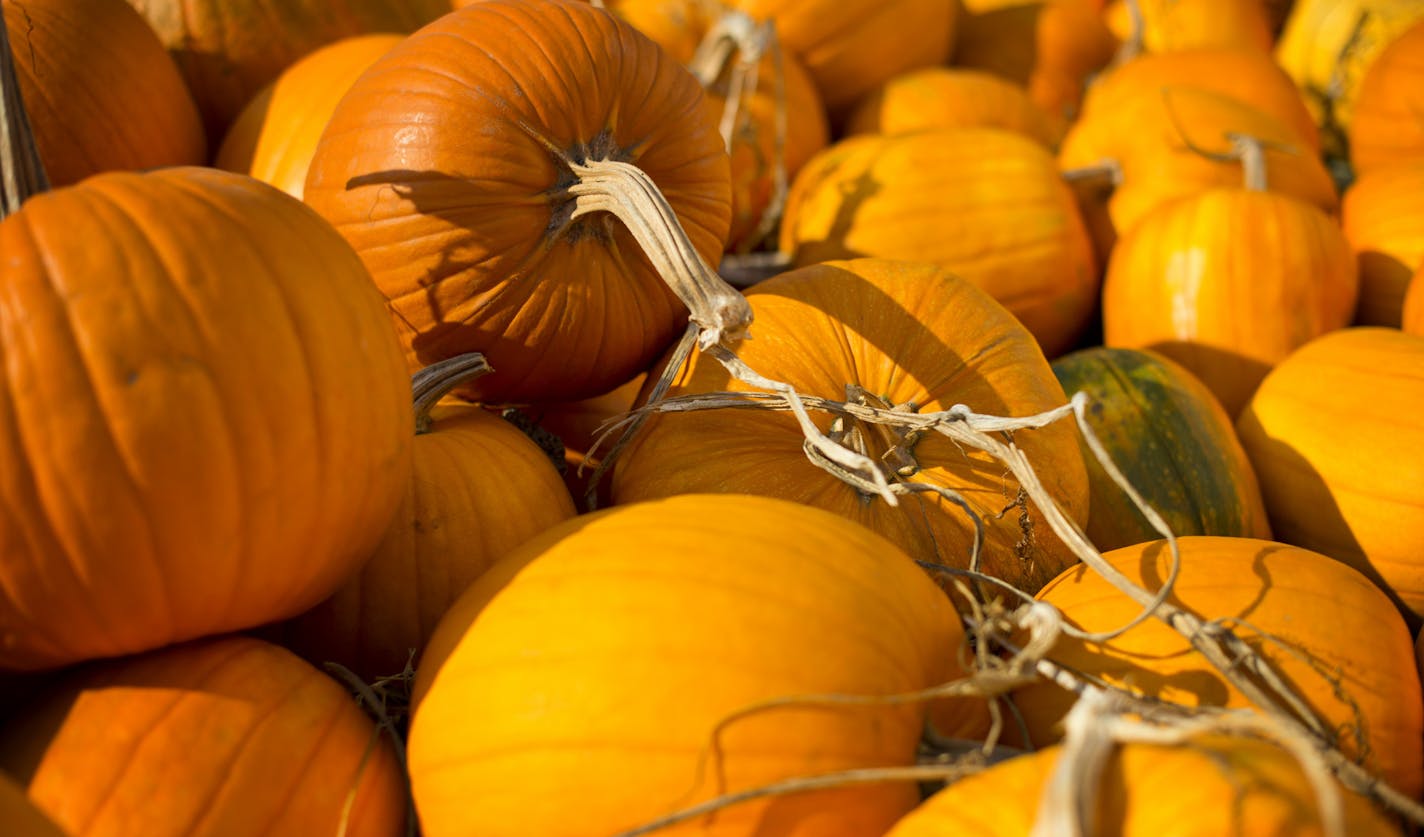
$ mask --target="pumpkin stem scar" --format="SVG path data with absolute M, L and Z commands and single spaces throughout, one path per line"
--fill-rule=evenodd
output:
M 49 190 L 49 184 L 42 165 L 31 126 L 22 101 L 8 36 L 3 19 L 0 19 L 0 220 L 17 211 L 26 199 Z

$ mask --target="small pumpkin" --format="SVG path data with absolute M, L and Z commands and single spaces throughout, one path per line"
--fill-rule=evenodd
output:
M 1356 173 L 1366 173 L 1388 165 L 1405 162 L 1424 163 L 1424 58 L 1424 16 L 1393 37 L 1370 64 L 1361 79 L 1349 129 L 1350 159 Z
M 1177 535 L 1212 535 L 1270 538 L 1269 525 L 1255 474 L 1235 432 L 1233 423 L 1210 390 L 1186 368 L 1150 350 L 1092 347 L 1059 357 L 1051 365 L 1066 394 L 1085 392 L 1091 397 L 1087 419 L 1117 468 Z M 1083 443 L 1090 486 L 1090 511 L 1086 532 L 1100 551 L 1112 550 L 1162 537 Z
M 1375 585 L 1348 565 L 1312 551 L 1258 539 L 1190 536 L 1177 539 L 1182 560 L 1168 601 L 1207 620 L 1223 620 L 1298 692 L 1345 754 L 1411 797 L 1424 792 L 1424 698 L 1413 662 L 1413 638 L 1405 622 Z M 1254 706 L 1173 628 L 1158 619 L 1149 619 L 1104 642 L 1090 642 L 1064 635 L 1047 654 L 1049 659 L 1076 672 L 1151 697 L 1193 706 L 1244 708 Z M 1067 570 L 1042 589 L 1036 598 L 1058 608 L 1068 622 L 1089 633 L 1113 630 L 1137 617 L 1142 607 L 1100 575 L 1083 566 Z M 1058 726 L 1077 696 L 1045 680 L 1012 693 L 1033 745 L 1051 744 L 1062 735 Z M 1133 582 L 1155 592 L 1163 586 L 1172 566 L 1166 542 L 1159 540 L 1105 553 L 1104 559 Z
M 224 637 L 175 646 L 138 656 L 78 668 L 0 728 L 0 764 L 23 784 L 31 801 L 71 834 L 139 834 L 161 837 L 184 835 L 350 834 L 354 837 L 395 837 L 403 832 L 406 803 L 401 768 L 386 737 L 335 681 L 282 648 L 248 637 Z
M 1126 743 L 1113 748 L 1096 783 L 1092 806 L 1082 813 L 1091 821 L 1085 832 L 1129 837 L 1157 837 L 1163 833 L 1220 834 L 1290 834 L 1305 837 L 1324 837 L 1330 833 L 1321 812 L 1316 788 L 1293 754 L 1268 741 L 1208 734 L 1178 744 Z M 935 794 L 890 830 L 885 837 L 939 837 L 948 833 L 970 837 L 1028 837 L 1047 827 L 1063 827 L 1062 821 L 1043 822 L 1040 806 L 1064 752 L 1056 746 L 1016 757 L 955 782 Z M 1365 798 L 1341 788 L 1346 834 L 1373 837 L 1395 837 L 1399 830 Z M 1058 809 L 1048 817 L 1073 816 Z
M 1412 420 L 1424 396 L 1424 337 L 1385 327 L 1352 327 L 1327 334 L 1299 348 L 1269 374 L 1237 421 L 1238 434 L 1258 476 L 1276 539 L 1329 555 L 1359 570 L 1386 590 L 1415 626 L 1424 615 L 1424 459 L 1405 452 L 1424 450 L 1424 426 Z
M 200 165 L 207 161 L 207 143 L 197 108 L 175 64 L 145 20 L 125 0 L 3 0 L 4 24 L 21 45 L 13 68 L 50 184 L 57 186 L 71 185 L 91 175 L 110 170 L 142 170 L 161 166 Z
M 1032 335 L 1006 309 L 951 270 L 928 263 L 861 259 L 823 263 L 789 271 L 754 285 L 746 294 L 756 318 L 755 338 L 736 345 L 737 355 L 754 369 L 805 394 L 839 401 L 858 391 L 871 404 L 923 413 L 947 410 L 957 403 L 989 415 L 1028 416 L 1059 407 L 1067 401 Z M 800 427 L 789 413 L 747 409 L 718 409 L 653 415 L 614 465 L 612 494 L 618 504 L 692 493 L 744 493 L 779 497 L 832 511 L 880 533 L 916 559 L 968 568 L 975 527 L 962 508 L 939 494 L 917 493 L 893 507 L 840 480 L 807 460 Z M 841 428 L 866 440 L 868 454 L 916 481 L 957 491 L 985 525 L 982 570 L 1031 592 L 1076 560 L 1031 505 L 1018 507 L 1018 485 L 1001 464 L 982 452 L 964 450 L 946 436 L 933 432 L 902 437 L 870 425 Z M 1087 518 L 1088 484 L 1074 428 L 1065 421 L 1014 437 L 1051 494 L 1075 521 Z M 750 390 L 711 358 L 695 355 L 674 381 L 669 396 Z M 822 432 L 830 430 L 831 416 L 816 413 Z
M 309 164 L 319 138 L 341 97 L 360 74 L 405 37 L 399 34 L 377 33 L 348 37 L 317 49 L 285 69 L 273 82 L 261 89 L 237 116 L 218 149 L 214 164 L 217 168 L 247 174 L 275 186 L 297 198 L 302 198 Z
M 1040 107 L 1031 100 L 1021 85 L 987 72 L 954 67 L 929 67 L 904 73 L 891 79 L 860 100 L 848 117 L 845 129 L 847 135 L 868 133 L 893 135 L 925 130 L 977 127 L 1002 128 L 1020 133 L 1039 142 L 1047 149 L 1057 144 L 1057 133 Z
M 781 248 L 797 266 L 863 257 L 931 262 L 959 273 L 1007 307 L 1033 333 L 1048 357 L 1056 356 L 1071 347 L 1090 321 L 1099 295 L 1098 264 L 1071 191 L 1056 170 L 1051 152 L 1021 134 L 997 128 L 954 128 L 894 136 L 862 135 L 842 140 L 811 160 L 792 185 L 781 230 Z
M 1272 18 L 1263 0 L 1109 0 L 1103 11 L 1110 29 L 1132 54 L 1220 48 L 1247 49 L 1269 54 L 1274 42 Z
M 1417 161 L 1400 163 L 1369 170 L 1359 175 L 1344 192 L 1340 221 L 1346 237 L 1357 256 L 1360 281 L 1360 291 L 1354 322 L 1363 325 L 1401 326 L 1405 295 L 1415 268 L 1424 262 L 1424 157 Z
M 932 579 L 895 547 L 862 527 L 823 511 L 769 497 L 686 496 L 610 509 L 572 519 L 527 543 L 474 583 L 441 622 L 418 671 L 408 757 L 413 796 L 425 835 L 611 835 L 716 796 L 781 780 L 844 769 L 913 764 L 924 720 L 923 703 L 800 704 L 793 698 L 830 694 L 886 696 L 923 689 L 953 677 L 955 655 L 964 639 L 954 607 Z M 668 833 L 842 835 L 880 834 L 918 800 L 912 781 L 759 798 L 693 819 Z

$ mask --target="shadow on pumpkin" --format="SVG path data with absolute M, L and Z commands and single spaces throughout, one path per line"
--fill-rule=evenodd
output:
M 1233 422 L 1241 412 L 1273 366 L 1240 353 L 1202 343 L 1183 340 L 1164 340 L 1141 346 L 1159 353 L 1183 366 L 1207 386 Z
M 797 240 L 792 256 L 796 264 L 803 265 L 834 260 L 859 258 L 871 255 L 854 249 L 847 242 L 855 225 L 856 217 L 865 202 L 880 192 L 883 187 L 867 172 L 854 178 L 841 182 L 838 187 L 835 215 L 822 238 Z M 820 174 L 822 178 L 830 179 L 836 177 L 836 169 L 832 168 Z M 806 189 L 807 194 L 819 192 L 819 188 L 813 185 Z
M 1405 294 L 1414 272 L 1412 267 L 1400 259 L 1398 254 L 1372 250 L 1358 252 L 1360 285 L 1359 298 L 1353 321 L 1355 325 L 1382 325 L 1400 327 Z

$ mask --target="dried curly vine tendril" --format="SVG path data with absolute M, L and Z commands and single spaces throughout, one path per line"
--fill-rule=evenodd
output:
M 23 103 L 4 21 L 0 18 L 0 220 L 16 212 L 24 201 L 49 189 L 49 184 L 42 165 Z

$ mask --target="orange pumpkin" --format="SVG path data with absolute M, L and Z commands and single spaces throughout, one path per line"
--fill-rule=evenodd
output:
M 1345 754 L 1411 797 L 1424 792 L 1424 698 L 1413 662 L 1413 638 L 1404 621 L 1376 586 L 1347 565 L 1315 552 L 1257 539 L 1190 536 L 1179 539 L 1180 567 L 1169 602 L 1207 620 L 1222 619 L 1296 689 Z M 1048 654 L 1050 660 L 1075 671 L 1144 695 L 1191 706 L 1252 707 L 1252 702 L 1232 685 L 1178 632 L 1160 620 L 1150 619 L 1105 642 L 1088 642 L 1063 635 Z M 1058 608 L 1068 622 L 1088 632 L 1108 631 L 1128 623 L 1142 608 L 1100 575 L 1082 566 L 1066 571 L 1040 591 L 1037 598 Z M 1076 696 L 1044 680 L 1012 693 L 1034 745 L 1053 743 L 1062 734 L 1058 726 Z M 1163 540 L 1106 552 L 1105 560 L 1137 584 L 1154 591 L 1163 587 L 1172 558 Z
M 1402 329 L 1409 333 L 1424 336 L 1424 277 L 1424 261 L 1421 261 L 1420 267 L 1414 274 L 1409 283 L 1403 307 L 1402 320 Z
M 1424 163 L 1424 18 L 1420 18 L 1388 42 L 1368 68 L 1361 79 L 1349 129 L 1350 159 L 1357 173 L 1367 173 L 1384 166 L 1404 162 Z
M 1424 337 L 1382 327 L 1354 327 L 1326 334 L 1297 350 L 1269 374 L 1237 422 L 1238 434 L 1256 470 L 1275 535 L 1280 540 L 1324 553 L 1359 569 L 1386 590 L 1416 626 L 1424 611 L 1424 460 L 1412 453 L 1424 449 L 1424 425 L 1412 420 L 1424 398 Z
M 912 71 L 896 76 L 869 94 L 858 103 L 847 120 L 845 133 L 849 135 L 868 133 L 895 135 L 927 130 L 979 127 L 1000 128 L 1020 133 L 1050 148 L 1056 144 L 1057 136 L 1044 113 L 1029 97 L 1022 86 L 987 72 L 951 67 L 931 67 Z
M 1269 54 L 1274 42 L 1272 18 L 1262 0 L 1108 0 L 1104 13 L 1109 27 L 1120 41 L 1129 43 L 1135 52 L 1157 53 L 1208 48 L 1252 49 Z M 1136 5 L 1140 18 L 1140 31 L 1135 20 L 1131 5 Z
M 978 413 L 1024 417 L 1060 406 L 1067 401 L 1032 336 L 1004 308 L 950 270 L 925 263 L 862 259 L 815 265 L 784 273 L 755 285 L 747 294 L 756 318 L 754 338 L 735 347 L 739 356 L 754 369 L 805 394 L 843 401 L 851 385 L 885 406 L 913 404 L 916 412 L 931 413 L 963 403 Z M 800 427 L 789 413 L 723 408 L 653 416 L 615 463 L 612 490 L 618 504 L 698 492 L 747 493 L 774 496 L 828 509 L 877 531 L 917 559 L 967 568 L 974 527 L 960 506 L 934 493 L 905 497 L 897 508 L 873 499 L 807 460 Z M 1031 507 L 999 514 L 1015 503 L 1018 487 L 1001 464 L 934 432 L 893 444 L 890 433 L 865 427 L 855 430 L 867 441 L 869 456 L 891 462 L 894 450 L 906 454 L 913 480 L 958 491 L 984 522 L 983 570 L 1032 591 L 1076 560 Z M 1015 437 L 1057 502 L 1078 522 L 1087 518 L 1088 483 L 1073 426 L 1060 422 Z M 750 390 L 711 358 L 694 357 L 669 390 L 671 395 Z M 831 416 L 820 414 L 820 427 L 829 429 Z
M 1251 188 L 1212 189 L 1159 206 L 1144 216 L 1117 244 L 1112 254 L 1103 287 L 1104 342 L 1108 346 L 1153 349 L 1184 366 L 1204 382 L 1234 420 L 1268 371 L 1306 341 L 1350 324 L 1358 291 L 1357 269 L 1348 243 L 1336 222 L 1319 209 L 1287 195 Z
M 338 102 L 359 75 L 406 36 L 395 34 L 371 34 L 348 37 L 313 51 L 282 72 L 275 81 L 260 90 L 236 118 L 218 150 L 214 163 L 216 167 L 249 175 L 273 185 L 294 196 L 302 199 L 309 164 L 321 135 Z
M 207 161 L 207 144 L 196 106 L 173 62 L 146 21 L 125 0 L 3 0 L 4 22 L 19 46 L 14 72 L 50 183 L 56 186 L 68 185 L 105 170 L 136 170 L 175 165 L 201 165 Z
M 1299 837 L 1324 837 L 1330 833 L 1322 819 L 1316 788 L 1293 755 L 1269 742 L 1249 738 L 1214 735 L 1198 737 L 1182 744 L 1128 743 L 1117 746 L 1106 760 L 1092 807 L 1086 814 L 1093 819 L 1088 833 L 1132 837 L 1158 837 L 1163 834 L 1238 835 L 1290 834 Z M 1062 747 L 1048 747 L 1036 753 L 1020 756 L 958 781 L 935 794 L 895 826 L 885 837 L 940 837 L 949 833 L 966 837 L 1027 837 L 1041 830 L 1040 805 L 1062 754 Z M 1399 830 L 1366 799 L 1341 788 L 1346 834 L 1364 837 L 1397 837 Z
M 924 720 L 923 704 L 787 704 L 733 716 L 764 701 L 827 694 L 885 696 L 922 689 L 952 677 L 956 650 L 965 641 L 954 607 L 932 579 L 892 545 L 863 528 L 823 511 L 770 498 L 743 496 L 687 496 L 605 510 L 570 520 L 527 543 L 475 583 L 442 621 L 418 670 L 408 758 L 413 795 L 425 835 L 611 835 L 716 796 L 784 779 L 844 769 L 913 764 Z M 692 820 L 666 834 L 878 835 L 917 802 L 914 783 L 898 782 L 758 799 Z
M 64 833 L 42 812 L 27 799 L 23 790 L 6 774 L 0 771 L 0 826 L 9 837 L 65 837 Z
M 1005 305 L 1034 335 L 1050 358 L 1070 348 L 1091 319 L 1099 287 L 1097 263 L 1071 192 L 1056 172 L 1051 152 L 1020 134 L 995 128 L 960 128 L 895 136 L 865 135 L 844 139 L 813 159 L 793 184 L 781 230 L 781 247 L 798 267 L 836 259 L 867 257 L 932 262 L 959 273 Z
M 175 60 L 197 103 L 211 144 L 217 145 L 239 113 L 263 87 L 275 80 L 282 71 L 319 47 L 355 35 L 376 32 L 409 32 L 450 11 L 449 0 L 285 0 L 276 4 L 249 0 L 128 0 L 150 23 Z
M 72 835 L 140 834 L 152 837 L 187 835 L 347 834 L 392 837 L 402 833 L 406 804 L 401 769 L 385 736 L 336 682 L 281 648 L 247 637 L 227 637 L 183 645 L 76 670 L 0 730 L 0 763 L 26 786 L 29 799 Z
M 477 401 L 506 402 L 573 400 L 603 391 L 645 369 L 682 330 L 687 311 L 645 258 L 633 232 L 607 211 L 573 217 L 579 180 L 570 165 L 606 159 L 634 164 L 663 192 L 704 262 L 717 263 L 728 232 L 731 208 L 728 158 L 697 81 L 651 40 L 606 11 L 572 0 L 490 0 L 458 9 L 414 34 L 377 61 L 340 102 L 313 156 L 304 198 L 349 239 L 387 297 L 412 370 L 467 351 L 484 353 L 495 371 L 461 391 Z
M 439 619 L 470 583 L 507 553 L 531 537 L 576 514 L 572 499 L 545 452 L 510 422 L 474 404 L 432 404 L 465 376 L 460 371 L 417 377 L 413 479 L 375 554 L 331 598 L 286 624 L 282 641 L 311 661 L 337 661 L 368 681 L 400 672 L 425 643 Z
M 1383 325 L 1397 327 L 1401 324 L 1405 293 L 1416 267 L 1424 262 L 1424 156 L 1418 161 L 1391 165 L 1367 171 L 1358 177 L 1345 191 L 1342 202 L 1341 221 L 1346 237 L 1357 256 L 1360 280 L 1360 295 L 1354 322 L 1365 325 Z
M 257 180 L 211 169 L 168 168 L 144 174 L 109 173 L 31 199 L 0 223 L 0 339 L 6 358 L 0 391 L 0 487 L 8 513 L 0 517 L 0 668 L 44 668 L 93 657 L 130 653 L 212 633 L 241 629 L 296 614 L 323 599 L 370 554 L 394 511 L 410 474 L 409 385 L 383 303 L 350 247 L 302 203 Z

